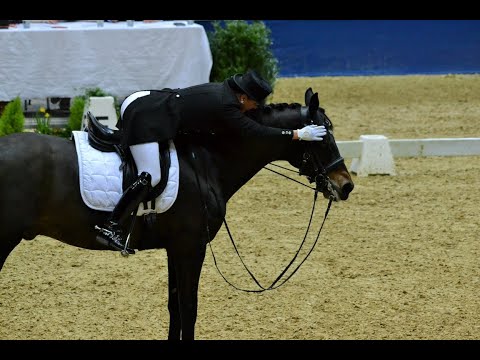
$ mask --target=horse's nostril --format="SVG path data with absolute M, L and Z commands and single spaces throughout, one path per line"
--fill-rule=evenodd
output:
M 342 192 L 346 194 L 348 194 L 352 191 L 353 191 L 354 188 L 354 184 L 350 182 L 346 184 L 342 187 Z

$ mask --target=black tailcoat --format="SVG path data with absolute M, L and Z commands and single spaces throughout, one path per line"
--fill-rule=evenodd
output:
M 268 136 L 280 139 L 291 140 L 294 132 L 290 129 L 282 129 L 263 126 L 250 118 L 240 111 L 240 103 L 226 80 L 220 83 L 207 83 L 181 89 L 151 90 L 149 95 L 137 98 L 125 110 L 122 118 L 117 126 L 124 131 L 123 145 L 131 145 L 149 142 L 162 142 L 174 138 L 179 131 L 207 133 L 213 131 L 230 132 L 234 135 L 247 136 Z

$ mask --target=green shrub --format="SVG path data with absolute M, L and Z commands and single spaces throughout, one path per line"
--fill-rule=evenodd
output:
M 249 69 L 254 69 L 261 75 L 274 87 L 275 82 L 278 75 L 278 61 L 274 56 L 271 49 L 272 45 L 271 32 L 269 28 L 261 21 L 257 20 L 250 23 L 243 20 L 228 20 L 226 21 L 216 21 L 212 22 L 213 30 L 207 32 L 213 60 L 212 70 L 210 76 L 210 81 L 215 82 L 220 82 L 237 73 L 244 73 Z
M 78 96 L 73 98 L 71 103 L 70 110 L 70 114 L 69 118 L 67 122 L 67 128 L 70 132 L 72 131 L 76 131 L 81 129 L 82 119 L 85 103 L 85 96 Z
M 91 97 L 100 97 L 109 96 L 111 95 L 107 93 L 103 90 L 99 88 L 90 88 L 85 90 L 85 96 L 86 98 Z
M 25 117 L 23 112 L 22 103 L 20 97 L 16 97 L 15 99 L 10 102 L 6 105 L 2 114 L 0 117 L 0 136 L 8 135 L 9 134 L 23 132 L 25 123 Z

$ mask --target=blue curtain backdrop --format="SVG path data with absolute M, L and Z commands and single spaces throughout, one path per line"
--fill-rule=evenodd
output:
M 382 75 L 469 73 L 480 73 L 480 20 L 263 20 L 272 32 L 273 46 L 272 50 L 279 62 L 280 77 L 315 76 Z M 209 31 L 214 30 L 210 22 L 198 21 Z

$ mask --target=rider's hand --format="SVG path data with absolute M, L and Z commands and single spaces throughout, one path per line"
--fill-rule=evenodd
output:
M 324 126 L 314 125 L 308 125 L 301 129 L 298 129 L 297 132 L 299 140 L 310 141 L 322 141 L 324 136 L 327 132 Z

